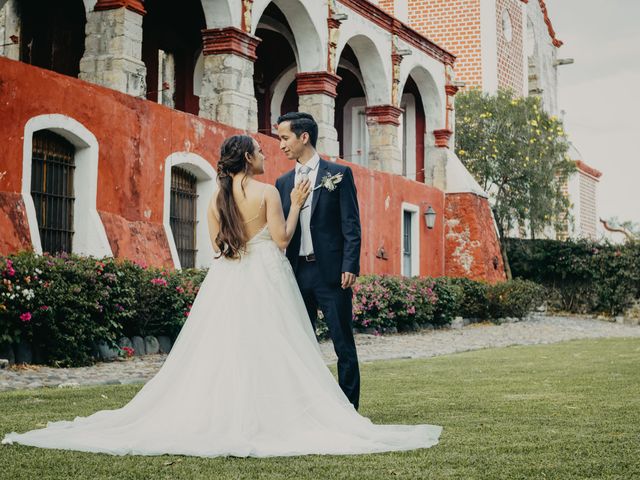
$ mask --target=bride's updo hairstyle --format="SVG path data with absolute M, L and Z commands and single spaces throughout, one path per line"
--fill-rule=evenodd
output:
M 217 179 L 220 189 L 216 202 L 220 224 L 220 229 L 215 241 L 216 245 L 220 251 L 220 255 L 229 258 L 239 258 L 241 253 L 245 249 L 247 241 L 243 219 L 233 196 L 233 176 L 241 172 L 248 173 L 251 167 L 245 155 L 254 155 L 255 147 L 252 137 L 245 135 L 235 135 L 225 140 L 221 147 L 220 158 L 217 168 Z M 244 184 L 247 177 L 242 180 L 241 186 L 244 195 Z

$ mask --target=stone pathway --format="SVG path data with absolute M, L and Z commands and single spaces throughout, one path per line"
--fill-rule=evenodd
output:
M 478 349 L 516 345 L 546 344 L 576 339 L 615 337 L 640 337 L 640 327 L 586 318 L 545 316 L 536 315 L 519 322 L 499 325 L 483 324 L 474 324 L 459 328 L 436 330 L 427 330 L 415 333 L 378 336 L 360 334 L 356 336 L 359 358 L 363 362 L 386 359 L 409 358 L 422 358 Z M 93 385 L 143 383 L 153 376 L 164 362 L 166 355 L 150 355 L 143 357 L 134 357 L 128 360 L 97 364 L 91 367 L 71 368 L 56 368 L 36 366 L 16 367 L 0 370 L 0 391 L 45 387 L 61 388 Z M 326 363 L 332 363 L 336 360 L 331 342 L 322 342 L 321 347 Z

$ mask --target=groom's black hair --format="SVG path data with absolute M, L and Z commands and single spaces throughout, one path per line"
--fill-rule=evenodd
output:
M 306 131 L 309 135 L 311 144 L 315 149 L 318 136 L 318 126 L 312 115 L 302 112 L 290 112 L 280 116 L 277 120 L 277 124 L 280 124 L 284 122 L 290 122 L 290 130 L 298 137 Z

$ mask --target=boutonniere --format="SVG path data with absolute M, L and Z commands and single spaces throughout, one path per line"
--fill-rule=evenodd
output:
M 334 191 L 339 183 L 343 180 L 343 173 L 338 173 L 334 175 L 327 174 L 323 177 L 318 185 L 313 189 L 314 191 L 320 188 L 324 188 L 330 191 Z

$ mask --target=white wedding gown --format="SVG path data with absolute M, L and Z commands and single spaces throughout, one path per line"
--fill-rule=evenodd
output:
M 49 422 L 48 427 L 19 434 L 7 434 L 2 443 L 17 443 L 39 447 L 123 455 L 148 455 L 177 454 L 207 457 L 223 456 L 258 457 L 316 454 L 357 454 L 426 448 L 437 444 L 442 427 L 430 425 L 375 425 L 357 413 L 341 390 L 323 360 L 290 265 L 264 227 L 249 243 L 241 260 L 218 259 L 213 262 L 178 339 L 160 370 L 126 406 L 116 410 L 106 410 L 70 421 Z

